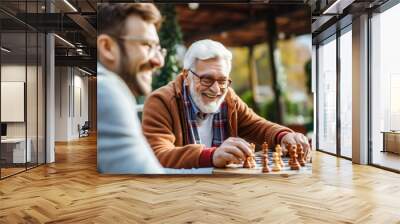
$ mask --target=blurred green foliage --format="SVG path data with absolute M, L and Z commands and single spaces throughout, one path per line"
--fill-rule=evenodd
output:
M 250 108 L 254 108 L 254 104 L 252 98 L 253 98 L 253 94 L 251 90 L 250 89 L 245 91 L 240 95 L 240 97 Z
M 306 73 L 306 83 L 308 91 L 308 93 L 311 93 L 312 91 L 312 74 L 311 70 L 312 62 L 310 58 L 307 63 L 306 63 L 304 68 Z
M 304 68 L 307 76 L 307 85 L 308 93 L 311 93 L 312 91 L 312 61 L 311 59 L 306 63 Z M 313 131 L 314 126 L 313 123 L 313 119 L 309 119 L 311 120 L 305 124 L 305 125 L 307 132 L 309 132 Z M 312 105 L 311 107 L 309 107 L 306 115 L 312 118 L 313 118 L 314 114 L 314 109 Z
M 256 113 L 260 116 L 274 122 L 276 121 L 277 115 L 276 104 L 274 100 L 270 100 L 272 101 L 269 101 L 257 104 L 257 108 L 260 110 Z M 253 94 L 251 90 L 245 90 L 240 96 L 240 97 L 251 109 L 256 108 L 252 99 L 253 98 Z
M 300 105 L 297 103 L 292 102 L 288 97 L 286 93 L 284 96 L 284 103 L 286 110 L 287 115 L 291 116 L 292 115 L 301 115 Z
M 176 55 L 177 51 L 176 46 L 182 43 L 182 35 L 179 24 L 178 25 L 176 14 L 175 5 L 171 4 L 159 4 L 157 6 L 163 16 L 163 22 L 159 34 L 160 42 L 161 46 L 167 50 L 167 54 L 165 58 L 165 65 L 161 69 L 159 75 L 155 76 L 152 84 L 153 90 L 154 90 L 167 84 L 177 76 L 180 73 L 181 69 L 177 60 Z

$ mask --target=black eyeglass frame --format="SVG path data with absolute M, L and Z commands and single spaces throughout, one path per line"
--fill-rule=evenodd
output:
M 149 47 L 149 54 L 152 58 L 158 51 L 164 58 L 167 54 L 167 49 L 161 47 L 160 44 L 156 43 L 153 43 L 153 42 L 143 38 L 139 38 L 127 36 L 122 36 L 120 37 L 114 36 L 112 37 L 119 40 L 128 41 L 133 41 L 138 42 L 143 45 L 145 45 Z
M 228 78 L 229 79 L 216 79 L 212 78 L 209 76 L 201 76 L 194 72 L 190 69 L 189 70 L 190 72 L 198 78 L 199 78 L 201 86 L 202 85 L 208 88 L 212 86 L 215 82 L 217 82 L 220 89 L 225 89 L 229 87 L 231 85 L 232 81 L 232 80 Z M 220 83 L 223 82 L 225 83 Z

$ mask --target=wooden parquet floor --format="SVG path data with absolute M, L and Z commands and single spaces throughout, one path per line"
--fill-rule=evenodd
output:
M 374 223 L 400 223 L 400 175 L 368 166 L 354 165 L 349 161 L 321 153 L 315 153 L 313 160 L 313 175 L 297 175 L 286 177 L 274 176 L 161 176 L 99 175 L 96 170 L 96 138 L 90 137 L 79 141 L 56 145 L 56 163 L 42 166 L 18 175 L 0 181 L 0 223 L 221 223 Z

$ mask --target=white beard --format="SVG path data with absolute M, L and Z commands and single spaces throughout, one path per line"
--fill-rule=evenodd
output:
M 227 91 L 217 100 L 210 103 L 206 104 L 202 101 L 201 95 L 196 92 L 194 87 L 194 83 L 192 79 L 189 86 L 190 95 L 198 108 L 202 113 L 215 113 L 219 110 L 220 106 L 223 102 L 227 93 Z

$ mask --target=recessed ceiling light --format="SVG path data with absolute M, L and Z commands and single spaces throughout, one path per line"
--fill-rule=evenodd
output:
M 12 51 L 4 47 L 1 47 L 1 49 L 0 47 L 1 51 L 3 51 L 7 53 L 10 53 Z
M 188 3 L 188 5 L 191 10 L 195 10 L 198 9 L 199 5 L 199 3 Z
M 84 73 L 90 76 L 93 75 L 91 73 L 85 70 L 78 67 L 78 71 L 79 70 Z
M 356 0 L 337 0 L 327 8 L 322 14 L 342 14 L 344 9 L 354 2 Z
M 78 10 L 69 2 L 67 1 L 69 0 L 64 0 L 64 1 L 74 12 L 78 12 Z
M 75 48 L 75 45 L 74 45 L 65 39 L 60 36 L 56 34 L 53 35 L 63 42 L 73 48 Z

